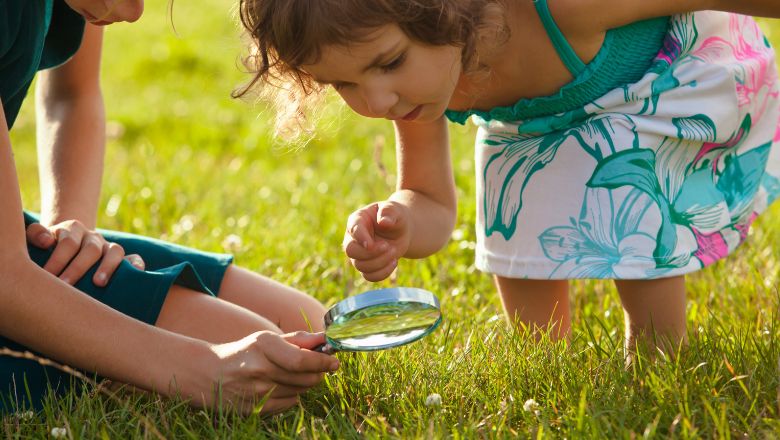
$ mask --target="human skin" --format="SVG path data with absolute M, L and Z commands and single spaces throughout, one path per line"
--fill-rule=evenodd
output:
M 318 301 L 298 291 L 235 266 L 228 267 L 217 299 L 176 285 L 170 290 L 155 326 L 143 323 L 113 310 L 71 286 L 78 278 L 77 270 L 69 272 L 77 262 L 79 271 L 102 258 L 118 265 L 119 260 L 94 230 L 104 145 L 103 104 L 98 81 L 101 29 L 88 24 L 80 51 L 64 65 L 44 73 L 38 85 L 39 104 L 45 107 L 39 114 L 39 151 L 42 160 L 51 162 L 42 166 L 44 193 L 42 210 L 44 223 L 28 235 L 23 222 L 21 198 L 4 111 L 0 110 L 0 192 L 3 202 L 0 218 L 0 272 L 1 334 L 59 362 L 147 390 L 189 399 L 193 405 L 210 407 L 221 403 L 248 414 L 255 403 L 270 393 L 263 412 L 279 411 L 295 404 L 300 394 L 321 381 L 323 373 L 338 369 L 337 358 L 308 350 L 324 342 L 324 334 L 305 331 L 321 332 L 324 308 Z M 65 245 L 67 253 L 59 253 L 69 265 L 38 267 L 29 257 L 27 250 L 28 243 L 57 250 Z M 99 17 L 98 22 L 134 21 L 140 10 L 115 8 Z M 92 11 L 103 2 L 73 2 L 83 11 Z M 37 242 L 44 229 L 52 232 L 48 242 Z M 124 4 L 143 5 L 136 1 L 126 0 Z M 61 236 L 63 230 L 70 232 L 69 238 Z
M 426 46 L 407 38 L 394 23 L 371 30 L 373 38 L 352 42 L 346 46 L 324 46 L 321 59 L 302 68 L 315 78 L 332 85 L 356 113 L 369 117 L 391 119 L 395 125 L 398 166 L 397 190 L 385 200 L 369 204 L 353 212 L 347 221 L 343 246 L 354 267 L 369 281 L 380 281 L 391 274 L 400 258 L 421 258 L 436 252 L 448 241 L 455 223 L 456 207 L 444 110 L 487 109 L 515 104 L 519 99 L 550 95 L 573 79 L 547 38 L 537 38 L 546 34 L 531 1 L 505 4 L 505 15 L 510 37 L 506 42 L 482 52 L 479 58 L 491 75 L 471 75 L 460 72 L 457 55 L 451 58 L 452 64 L 445 66 L 421 66 L 425 59 L 447 51 L 447 47 Z M 780 3 L 773 0 L 730 1 L 664 0 L 649 2 L 642 0 L 558 0 L 549 2 L 550 10 L 560 28 L 580 59 L 588 63 L 601 48 L 607 30 L 648 18 L 708 9 L 780 18 Z M 685 293 L 684 276 L 664 279 L 616 282 L 624 307 L 626 322 L 626 347 L 631 347 L 653 335 L 685 343 Z M 552 328 L 551 338 L 564 338 L 569 334 L 568 285 L 565 281 L 520 280 L 495 276 L 495 280 L 509 320 L 519 319 L 530 328 L 545 331 Z M 423 86 L 428 80 L 437 81 L 444 95 L 436 95 L 435 105 L 424 99 Z M 377 66 L 366 68 L 369 54 L 387 53 L 388 57 Z M 411 120 L 398 117 L 419 104 L 425 109 Z M 504 57 L 505 53 L 524 54 L 520 57 Z

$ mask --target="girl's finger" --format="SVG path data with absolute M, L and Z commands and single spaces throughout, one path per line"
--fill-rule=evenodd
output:
M 51 247 L 56 241 L 53 234 L 46 227 L 39 223 L 31 223 L 26 229 L 27 242 L 38 248 L 47 249 Z
M 122 261 L 125 255 L 124 250 L 119 244 L 106 242 L 103 247 L 102 257 L 99 265 L 93 277 L 93 282 L 95 285 L 103 287 L 107 285 L 113 274 Z
M 66 269 L 58 277 L 69 284 L 74 284 L 83 277 L 86 272 L 101 259 L 103 252 L 104 240 L 99 235 L 93 234 L 86 235 L 81 243 L 81 247 L 76 254 L 68 264 Z M 63 244 L 59 242 L 57 248 Z
M 368 273 L 379 271 L 389 265 L 396 257 L 396 256 L 392 249 L 388 247 L 386 251 L 375 257 L 363 260 L 353 259 L 351 260 L 354 267 L 361 272 Z
M 43 269 L 57 276 L 59 276 L 70 262 L 79 252 L 82 246 L 83 231 L 77 229 L 71 230 L 60 229 L 55 232 L 56 245 L 53 252 L 44 266 Z
M 365 273 L 361 272 L 364 279 L 368 281 L 375 282 L 383 280 L 390 276 L 397 267 L 397 260 L 393 259 L 389 264 L 381 269 L 374 272 Z
M 376 204 L 375 204 L 355 212 L 348 218 L 346 231 L 351 237 L 365 248 L 370 249 L 373 243 L 374 227 L 374 219 L 376 216 Z
M 369 249 L 368 249 L 354 239 L 349 238 L 345 238 L 344 250 L 347 256 L 350 258 L 358 260 L 367 260 L 377 258 L 387 251 L 387 243 L 383 241 Z

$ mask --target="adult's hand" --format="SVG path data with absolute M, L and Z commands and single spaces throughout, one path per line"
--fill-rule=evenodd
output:
M 77 220 L 69 220 L 47 227 L 39 223 L 31 223 L 26 230 L 27 243 L 42 249 L 48 249 L 54 246 L 52 254 L 43 269 L 57 276 L 66 283 L 73 285 L 94 265 L 101 261 L 91 281 L 98 286 L 105 286 L 122 260 L 126 259 L 138 269 L 142 270 L 146 267 L 142 259 L 138 254 L 125 255 L 125 251 L 119 244 L 109 242 L 98 232 L 90 229 Z
M 216 354 L 220 365 L 214 382 L 215 390 L 210 396 L 201 395 L 207 406 L 211 406 L 221 398 L 224 403 L 246 414 L 252 413 L 263 399 L 267 399 L 261 409 L 261 413 L 272 413 L 286 409 L 296 404 L 301 394 L 320 383 L 324 373 L 339 369 L 339 361 L 333 356 L 310 350 L 326 341 L 323 333 L 314 334 L 305 332 L 282 334 L 269 331 L 259 331 L 235 342 L 213 345 L 212 352 Z M 200 404 L 196 398 L 192 403 L 196 405 Z

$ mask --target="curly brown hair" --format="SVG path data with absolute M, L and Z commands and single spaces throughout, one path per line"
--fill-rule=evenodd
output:
M 477 45 L 485 34 L 508 36 L 508 32 L 502 18 L 497 25 L 494 17 L 501 16 L 500 0 L 240 0 L 240 18 L 249 40 L 249 54 L 243 59 L 244 65 L 253 76 L 251 80 L 232 94 L 238 98 L 258 89 L 261 96 L 274 102 L 277 109 L 276 133 L 286 136 L 299 134 L 303 131 L 308 107 L 324 88 L 313 80 L 300 66 L 318 62 L 323 48 L 329 45 L 344 45 L 365 39 L 376 28 L 389 24 L 396 24 L 412 40 L 429 45 L 451 45 L 461 47 L 464 71 L 475 71 L 478 64 Z M 488 15 L 494 19 L 486 24 Z M 482 32 L 489 27 L 491 32 Z

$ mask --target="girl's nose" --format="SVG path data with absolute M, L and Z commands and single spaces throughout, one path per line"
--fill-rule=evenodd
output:
M 397 102 L 398 100 L 397 94 L 388 89 L 378 88 L 368 88 L 363 91 L 363 99 L 367 109 L 370 113 L 370 116 L 380 118 L 394 116 L 389 114 L 391 110 Z

